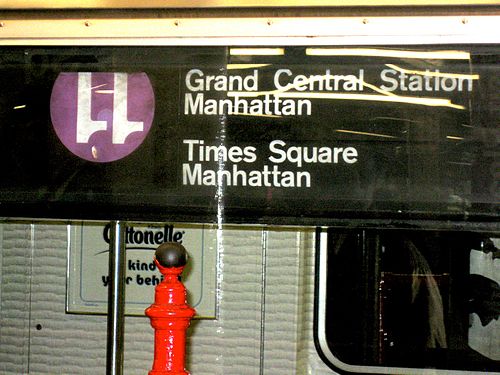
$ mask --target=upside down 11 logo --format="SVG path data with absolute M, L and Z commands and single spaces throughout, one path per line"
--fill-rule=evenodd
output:
M 52 123 L 56 133 L 61 141 L 72 153 L 86 160 L 97 162 L 108 162 L 120 159 L 128 155 L 141 145 L 150 130 L 154 114 L 154 93 L 148 77 L 145 73 L 75 73 L 60 73 L 53 86 L 50 104 L 50 108 Z

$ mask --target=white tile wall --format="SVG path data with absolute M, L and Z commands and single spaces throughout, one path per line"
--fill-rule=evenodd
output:
M 264 230 L 260 228 L 228 227 L 223 230 L 219 246 L 218 319 L 194 321 L 188 333 L 188 350 L 187 367 L 193 375 L 250 375 L 333 374 L 316 355 L 312 339 L 314 249 L 312 232 L 280 229 Z M 70 315 L 65 313 L 67 238 L 66 226 L 62 224 L 16 224 L 3 224 L 3 235 L 0 239 L 1 266 L 0 303 L 0 375 L 36 374 L 104 374 L 106 350 L 106 316 Z M 151 369 L 153 348 L 153 331 L 146 317 L 127 317 L 125 329 L 125 375 L 145 375 Z

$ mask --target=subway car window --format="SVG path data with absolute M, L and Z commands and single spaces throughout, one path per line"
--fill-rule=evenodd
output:
M 335 358 L 334 362 L 339 369 L 357 369 L 362 372 L 371 373 L 382 367 L 386 373 L 419 373 L 418 369 L 433 369 L 483 373 L 500 371 L 499 333 L 500 295 L 499 281 L 500 233 L 412 229 L 370 229 L 348 230 L 331 228 L 323 234 L 322 261 L 327 261 L 324 266 L 323 305 L 323 349 Z

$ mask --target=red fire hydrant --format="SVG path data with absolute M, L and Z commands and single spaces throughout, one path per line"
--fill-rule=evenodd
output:
M 151 325 L 155 330 L 155 343 L 153 367 L 147 375 L 189 375 L 185 368 L 186 329 L 190 326 L 190 321 L 196 311 L 186 303 L 186 289 L 179 279 L 188 258 L 186 250 L 181 244 L 174 242 L 168 242 L 159 246 L 155 253 L 155 264 L 163 275 L 163 280 L 155 289 L 155 301 L 145 312 L 151 321 Z

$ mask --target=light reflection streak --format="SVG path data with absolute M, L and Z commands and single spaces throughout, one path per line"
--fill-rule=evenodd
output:
M 231 115 L 242 116 L 256 116 L 261 117 L 276 118 L 280 118 L 284 117 L 280 115 L 264 114 L 254 114 L 242 112 L 233 112 L 235 113 L 231 113 Z
M 367 48 L 306 48 L 306 55 L 313 56 L 359 56 L 382 57 L 408 58 L 411 59 L 437 59 L 460 60 L 466 60 L 470 59 L 470 53 L 465 51 L 450 50 L 432 51 L 418 51 L 398 50 Z
M 318 78 L 316 77 L 307 79 L 298 84 L 290 84 L 283 88 L 269 91 L 241 92 L 231 91 L 227 92 L 227 97 L 256 97 L 270 95 L 277 97 L 290 98 L 302 98 L 340 100 L 359 100 L 370 101 L 395 102 L 419 105 L 446 107 L 457 109 L 464 110 L 464 106 L 452 103 L 451 100 L 443 98 L 436 98 L 403 96 L 385 91 L 378 87 L 365 81 L 361 81 L 362 85 L 371 89 L 382 95 L 366 94 L 332 93 L 316 92 L 290 92 L 290 90 L 300 88 L 309 85 L 311 82 L 330 79 L 330 75 L 323 75 Z M 357 78 L 355 81 L 360 82 Z
M 226 94 L 230 97 L 256 97 L 268 95 L 273 95 L 276 97 L 284 98 L 319 99 L 342 100 L 358 100 L 369 101 L 392 102 L 430 106 L 448 107 L 458 109 L 465 109 L 464 106 L 453 104 L 450 100 L 442 98 L 427 98 L 391 95 L 358 94 L 338 93 L 333 93 L 311 92 L 309 93 L 277 91 L 261 92 L 229 92 Z
M 411 119 L 397 117 L 383 116 L 378 116 L 372 119 L 375 120 L 382 120 L 395 121 L 402 122 L 417 123 L 421 123 L 422 121 L 415 120 Z
M 393 64 L 384 64 L 388 67 L 400 72 L 408 74 L 412 74 L 425 76 L 445 78 L 464 79 L 471 80 L 477 80 L 481 77 L 477 74 L 467 74 L 447 73 L 431 71 L 425 71 L 405 69 Z
M 227 64 L 227 70 L 238 70 L 249 69 L 265 67 L 272 65 L 270 64 Z
M 109 85 L 106 83 L 102 84 L 89 88 L 91 89 L 89 90 L 94 90 L 99 88 L 102 87 Z
M 108 86 L 107 82 L 90 88 L 91 92 L 93 90 L 95 93 L 100 94 L 113 94 L 115 90 L 109 89 L 96 90 L 102 87 Z
M 372 136 L 386 138 L 391 138 L 393 139 L 398 137 L 383 134 L 366 132 L 349 130 L 343 129 L 336 129 L 335 131 L 337 132 L 354 134 L 361 135 Z
M 235 56 L 235 55 L 244 56 L 250 56 L 254 55 L 265 56 L 277 56 L 284 55 L 284 48 L 231 48 L 230 51 L 230 55 Z

